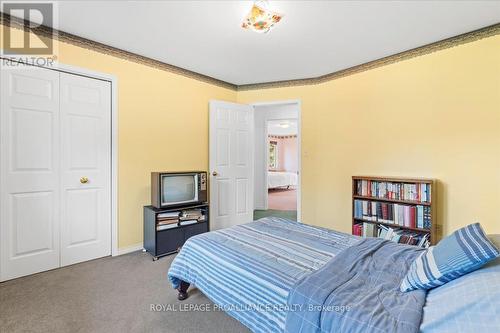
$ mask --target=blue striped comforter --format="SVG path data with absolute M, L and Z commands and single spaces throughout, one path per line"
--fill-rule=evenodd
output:
M 178 287 L 181 280 L 193 284 L 222 309 L 255 332 L 283 332 L 285 328 L 288 295 L 296 281 L 320 268 L 342 250 L 357 243 L 360 238 L 346 234 L 274 217 L 261 219 L 257 221 L 192 237 L 187 241 L 169 269 L 168 276 L 174 288 Z
M 426 291 L 420 290 L 401 292 L 399 287 L 411 264 L 424 250 L 418 247 L 400 244 L 378 238 L 366 238 L 339 254 L 320 269 L 301 280 L 291 289 L 288 301 L 290 307 L 294 306 L 298 310 L 288 312 L 285 331 L 292 333 L 356 332 L 391 333 L 418 333 L 421 321 Z

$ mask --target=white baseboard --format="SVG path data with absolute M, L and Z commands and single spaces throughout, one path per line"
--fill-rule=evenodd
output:
M 118 248 L 117 253 L 112 256 L 117 256 L 122 255 L 133 252 L 138 251 L 143 249 L 143 242 L 139 243 L 125 247 Z

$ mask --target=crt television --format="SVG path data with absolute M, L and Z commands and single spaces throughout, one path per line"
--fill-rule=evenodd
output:
M 207 173 L 203 171 L 191 171 L 187 172 L 151 172 L 151 205 L 157 208 L 163 208 L 176 207 L 184 205 L 206 203 L 208 198 L 207 191 Z

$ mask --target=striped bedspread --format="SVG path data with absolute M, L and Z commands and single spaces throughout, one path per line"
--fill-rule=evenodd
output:
M 342 250 L 358 242 L 360 238 L 331 230 L 310 226 L 280 218 L 264 218 L 257 221 L 192 237 L 186 243 L 171 265 L 168 276 L 174 288 L 177 288 L 181 280 L 192 283 L 217 305 L 249 328 L 254 332 L 283 332 L 285 327 L 287 299 L 289 292 L 297 280 L 321 267 Z

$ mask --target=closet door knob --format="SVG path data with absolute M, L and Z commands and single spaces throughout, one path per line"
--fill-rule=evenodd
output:
M 213 171 L 212 175 L 214 176 L 218 176 L 218 173 L 215 171 Z
M 83 184 L 85 184 L 89 182 L 89 179 L 86 177 L 81 177 L 80 179 L 80 183 Z

